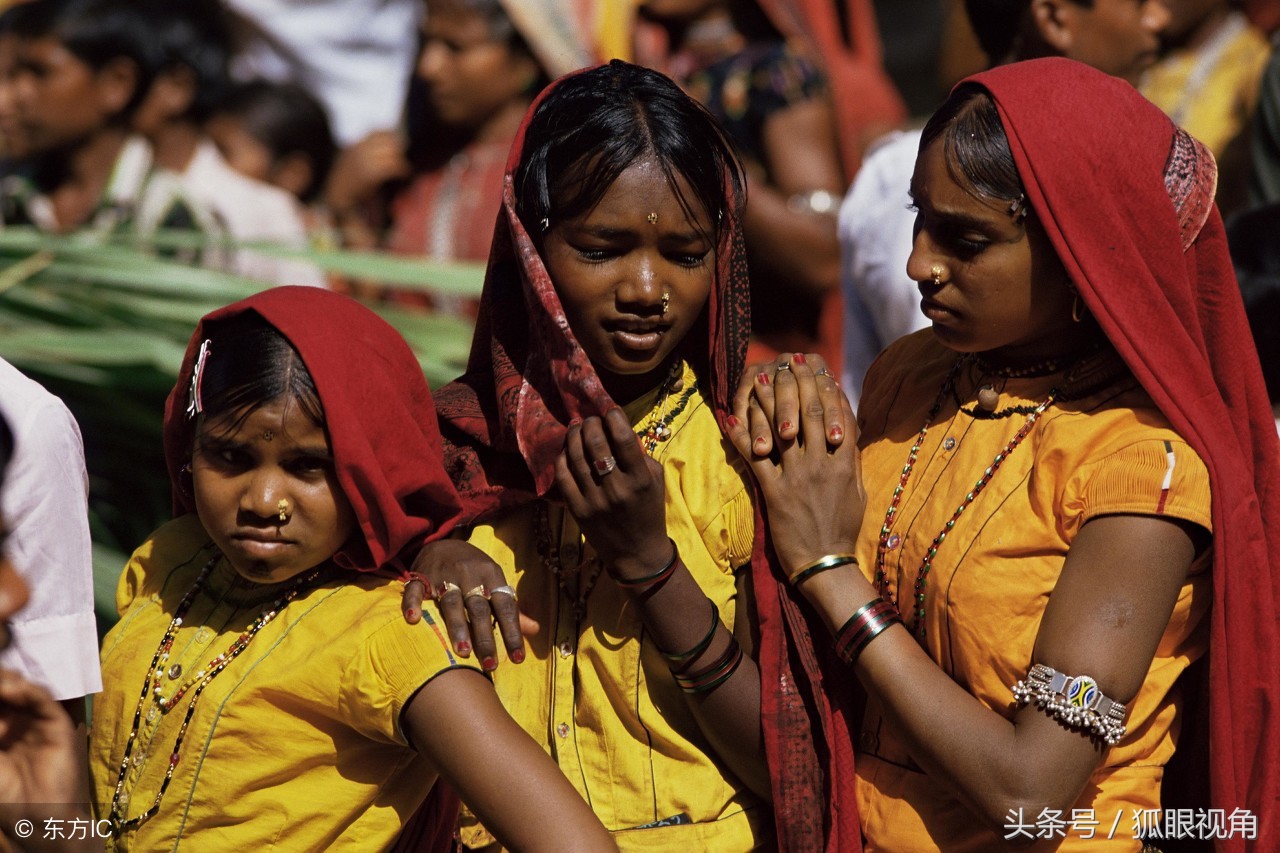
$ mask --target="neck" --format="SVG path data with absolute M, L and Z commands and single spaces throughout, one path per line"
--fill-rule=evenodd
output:
M 1005 347 L 976 354 L 981 363 L 988 369 L 994 372 L 1012 375 L 1046 375 L 1064 370 L 1091 354 L 1096 353 L 1106 340 L 1092 318 L 1088 318 L 1081 324 L 1062 334 L 1027 344 Z
M 666 385 L 670 379 L 674 371 L 678 370 L 682 360 L 678 354 L 674 353 L 658 368 L 645 374 L 633 375 L 609 374 L 602 371 L 599 373 L 602 384 L 612 400 L 618 405 L 625 406 Z
M 155 166 L 177 173 L 183 173 L 190 164 L 200 143 L 204 137 L 196 124 L 184 121 L 172 123 L 158 131 L 150 141 L 153 145 Z
M 69 148 L 42 158 L 37 179 L 43 190 L 50 191 L 66 185 L 81 187 L 96 187 L 100 190 L 105 187 L 121 149 L 129 134 L 121 127 L 108 127 L 95 132 L 85 139 Z

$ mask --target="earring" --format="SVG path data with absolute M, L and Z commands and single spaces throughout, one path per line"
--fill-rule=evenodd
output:
M 284 499 L 280 499 L 277 504 L 278 518 L 280 522 L 286 522 L 290 515 L 290 506 L 288 500 Z
M 671 299 L 671 295 L 669 291 L 664 291 L 664 292 L 661 298 L 661 313 L 663 317 L 667 313 L 669 305 Z
M 944 271 L 942 266 L 936 264 L 932 266 L 930 271 L 932 280 L 932 284 L 936 287 L 940 286 L 942 282 L 942 276 Z
M 659 218 L 657 212 L 650 212 L 646 218 L 647 222 L 652 225 L 656 225 Z
M 1087 313 L 1087 309 L 1084 305 L 1077 291 L 1073 296 L 1072 313 L 1072 320 L 1076 323 L 1082 322 Z

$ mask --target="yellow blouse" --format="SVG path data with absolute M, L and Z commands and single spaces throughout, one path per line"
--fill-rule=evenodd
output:
M 445 669 L 476 664 L 453 658 L 436 611 L 426 607 L 420 625 L 407 626 L 400 611 L 401 584 L 382 576 L 331 571 L 306 588 L 252 639 L 246 649 L 205 687 L 183 738 L 173 776 L 157 814 L 120 838 L 119 849 L 168 850 L 185 843 L 202 850 L 377 850 L 387 847 L 430 790 L 436 775 L 407 743 L 399 725 L 401 710 L 419 688 Z M 96 696 L 89 751 L 94 795 L 102 819 L 108 815 L 147 671 L 179 603 L 215 550 L 194 514 L 166 524 L 135 552 L 121 576 L 116 599 L 122 618 L 104 639 L 102 654 L 104 691 Z M 230 645 L 289 584 L 261 585 L 239 578 L 224 560 L 213 569 L 175 636 L 162 693 L 166 697 Z M 162 714 L 149 699 L 136 721 L 138 735 L 122 787 L 126 820 L 152 807 L 195 690 L 194 684 L 171 710 Z
M 935 662 L 986 706 L 1011 719 L 1016 710 L 1010 687 L 1030 670 L 1034 641 L 1072 540 L 1086 521 L 1105 514 L 1164 515 L 1211 528 L 1209 481 L 1204 464 L 1130 378 L 1088 396 L 1053 403 L 996 472 L 987 486 L 963 512 L 937 552 L 926 584 L 925 649 Z M 1081 824 L 1068 826 L 1060 850 L 1139 850 L 1134 834 L 1134 810 L 1158 808 L 1163 767 L 1173 753 L 1182 706 L 1180 674 L 1206 651 L 1211 555 L 1206 553 L 1192 566 L 1142 688 L 1128 706 L 1127 737 L 1109 750 L 1076 806 Z M 957 798 L 949 786 L 922 773 L 894 734 L 892 721 L 870 703 L 857 745 L 858 804 L 868 851 L 981 851 L 995 849 L 1002 841 Z M 924 553 L 996 455 L 1026 422 L 1026 414 L 980 420 L 962 411 L 949 395 L 927 432 L 891 529 L 886 570 L 909 626 L 916 620 L 906 613 Z M 859 545 L 860 564 L 871 578 L 881 526 L 909 454 L 955 356 L 926 330 L 904 338 L 885 352 L 868 374 L 860 414 L 868 507 Z M 993 381 L 1000 395 L 996 412 L 1010 406 L 1036 407 L 1062 376 Z M 957 374 L 956 396 L 971 410 L 981 374 L 973 367 Z M 1025 814 L 1021 819 L 1035 834 L 1046 816 Z M 1097 824 L 1087 839 L 1090 814 Z
M 1216 158 L 1222 158 L 1228 146 L 1247 126 L 1258 101 L 1261 79 L 1271 52 L 1266 36 L 1248 22 L 1243 13 L 1234 10 L 1215 37 L 1199 48 L 1173 51 L 1146 72 L 1141 83 L 1141 92 L 1188 132 L 1207 146 Z
M 771 836 L 769 809 L 712 757 L 711 750 L 625 592 L 601 573 L 596 575 L 578 622 L 573 601 L 562 591 L 539 546 L 539 515 L 546 515 L 544 538 L 555 543 L 561 565 L 590 579 L 597 564 L 571 515 L 546 505 L 517 509 L 493 524 L 473 527 L 469 540 L 501 565 L 519 594 L 521 609 L 542 625 L 538 634 L 528 639 L 528 657 L 519 666 L 505 661 L 494 674 L 495 686 L 509 713 L 546 749 L 624 850 L 749 850 Z M 749 562 L 754 530 L 752 507 L 742 462 L 720 433 L 710 407 L 697 389 L 671 423 L 671 439 L 657 444 L 653 457 L 663 464 L 668 534 L 676 541 L 684 564 L 719 610 L 725 626 L 733 629 L 737 600 L 735 570 Z M 626 408 L 634 426 L 643 429 L 664 412 L 655 392 Z M 492 842 L 481 826 L 464 814 L 463 841 L 477 848 Z M 683 387 L 694 388 L 697 379 L 686 365 Z M 675 392 L 664 403 L 674 411 L 682 394 Z

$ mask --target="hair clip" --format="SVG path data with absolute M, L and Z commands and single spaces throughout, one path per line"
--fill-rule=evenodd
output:
M 540 220 L 540 227 L 542 232 L 544 233 L 548 231 L 550 227 L 550 222 L 549 217 L 545 217 Z
M 193 369 L 187 402 L 186 411 L 187 417 L 191 418 L 203 412 L 203 406 L 201 392 L 203 376 L 210 350 L 210 342 L 207 338 L 201 345 Z
M 1013 219 L 1016 224 L 1021 224 L 1026 218 L 1027 214 L 1027 210 L 1025 193 L 1020 193 L 1018 197 L 1009 203 L 1008 213 Z

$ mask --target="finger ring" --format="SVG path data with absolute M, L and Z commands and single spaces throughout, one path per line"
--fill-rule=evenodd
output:
M 791 370 L 791 365 L 788 361 L 780 364 L 776 368 L 776 372 L 781 372 L 785 370 Z
M 432 590 L 432 586 L 425 576 L 417 572 L 409 571 L 405 575 L 402 581 L 406 588 L 410 583 L 418 582 L 422 584 L 426 593 L 431 594 Z
M 490 597 L 499 593 L 509 595 L 514 600 L 518 599 L 515 589 L 509 585 L 503 585 L 493 588 L 489 593 Z
M 614 456 L 610 455 L 593 461 L 593 465 L 597 475 L 603 477 L 613 472 L 616 468 L 616 461 Z
M 442 581 L 436 590 L 436 599 L 440 600 L 444 598 L 444 596 L 452 592 L 460 592 L 461 590 L 460 586 L 450 581 Z
M 482 597 L 488 600 L 488 594 L 483 583 L 466 591 L 463 595 L 464 601 L 476 596 Z
M 831 374 L 828 368 L 824 367 L 814 372 L 816 376 L 824 376 L 831 377 Z

